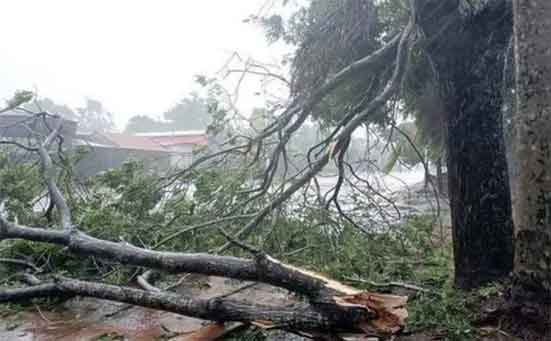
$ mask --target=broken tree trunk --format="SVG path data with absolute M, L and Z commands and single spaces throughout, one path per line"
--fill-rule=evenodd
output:
M 406 297 L 363 292 L 311 272 L 282 263 L 267 255 L 259 253 L 252 259 L 204 254 L 191 254 L 154 251 L 136 247 L 126 243 L 116 243 L 95 238 L 75 229 L 69 230 L 51 230 L 27 227 L 11 223 L 0 218 L 0 239 L 18 239 L 62 245 L 72 252 L 84 256 L 91 256 L 118 261 L 122 264 L 146 267 L 172 273 L 193 273 L 233 278 L 242 280 L 267 283 L 307 297 L 307 302 L 293 307 L 276 307 L 250 304 L 226 298 L 197 299 L 163 291 L 150 291 L 65 278 L 55 278 L 49 282 L 28 287 L 0 291 L 0 302 L 11 302 L 41 297 L 64 296 L 86 296 L 122 302 L 178 313 L 189 316 L 221 322 L 234 321 L 252 323 L 305 333 L 318 332 L 328 333 L 357 332 L 380 335 L 397 333 L 403 328 L 407 313 L 405 309 Z

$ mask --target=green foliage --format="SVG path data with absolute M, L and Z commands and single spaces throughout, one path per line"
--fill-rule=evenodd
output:
M 358 278 L 378 282 L 401 281 L 418 285 L 433 291 L 438 295 L 418 293 L 411 298 L 408 307 L 410 311 L 409 329 L 418 330 L 426 328 L 444 330 L 448 338 L 458 340 L 470 338 L 473 330 L 467 298 L 451 288 L 451 247 L 436 240 L 431 217 L 413 217 L 403 226 L 399 226 L 386 233 L 378 232 L 366 233 L 346 224 L 328 225 L 323 218 L 323 212 L 317 210 L 289 213 L 284 210 L 272 214 L 247 241 L 261 247 L 268 253 L 282 260 L 367 289 L 381 291 L 365 283 L 354 282 Z M 149 172 L 138 162 L 131 162 L 91 179 L 85 185 L 87 189 L 70 201 L 75 223 L 83 230 L 99 238 L 116 241 L 125 241 L 141 247 L 153 248 L 160 241 L 191 226 L 234 212 L 250 195 L 242 191 L 243 185 L 252 178 L 250 170 L 203 171 L 191 174 L 188 180 L 194 183 L 196 190 L 192 201 L 183 190 L 166 197 L 162 178 Z M 93 278 L 115 283 L 126 283 L 135 273 L 135 269 L 91 257 L 84 258 L 76 256 L 57 246 L 24 241 L 3 241 L 0 256 L 11 258 L 25 257 L 36 264 L 54 272 L 60 272 L 82 278 Z M 182 233 L 156 248 L 192 252 L 211 250 L 227 241 L 215 228 L 205 228 Z M 26 177 L 26 183 L 15 182 L 6 188 L 12 197 L 28 208 L 42 184 L 35 170 L 32 177 Z M 15 179 L 20 166 L 10 165 L 1 168 L 0 179 Z M 257 330 L 240 336 L 262 341 L 266 334 Z M 235 231 L 243 227 L 240 220 L 223 224 L 228 231 Z M 234 248 L 232 252 L 236 256 L 251 257 L 245 251 Z M 14 273 L 14 268 L 6 267 L 0 271 L 5 274 L 5 278 Z M 479 292 L 480 297 L 494 295 L 493 288 Z M 9 278 L 4 284 L 16 281 Z
M 447 284 L 439 290 L 440 296 L 423 294 L 410 301 L 408 308 L 409 316 L 407 327 L 409 331 L 422 330 L 430 330 L 437 333 L 443 334 L 447 340 L 455 340 L 459 341 L 468 340 L 475 340 L 475 329 L 472 324 L 471 317 L 471 312 L 468 307 L 466 294 L 452 288 L 451 284 Z
M 472 302 L 494 294 L 497 290 L 490 288 L 474 294 L 455 290 L 452 286 L 453 266 L 451 244 L 442 244 L 434 237 L 433 218 L 429 216 L 411 217 L 407 224 L 389 233 L 379 233 L 367 234 L 359 231 L 351 226 L 345 226 L 337 232 L 309 223 L 310 218 L 300 221 L 276 221 L 263 243 L 267 251 L 292 264 L 301 266 L 345 282 L 350 281 L 352 285 L 379 292 L 386 289 L 353 280 L 358 278 L 380 283 L 395 281 L 413 284 L 431 290 L 432 293 L 413 292 L 409 291 L 410 298 L 408 306 L 409 317 L 406 331 L 414 332 L 425 331 L 442 335 L 448 340 L 474 340 L 476 329 L 472 324 L 474 315 Z
M 293 91 L 294 96 L 307 96 L 336 73 L 348 65 L 369 55 L 402 30 L 408 20 L 410 12 L 407 1 L 397 0 L 367 1 L 357 0 L 312 0 L 301 7 L 287 20 L 281 20 L 281 16 L 275 14 L 264 18 L 255 18 L 265 29 L 268 40 L 281 39 L 297 47 L 292 62 Z M 428 148 L 431 159 L 435 160 L 442 156 L 445 127 L 441 124 L 446 112 L 438 98 L 438 85 L 431 65 L 422 49 L 414 49 L 411 54 L 410 65 L 400 96 L 395 100 L 400 106 L 400 112 L 416 119 L 419 142 Z M 393 63 L 385 61 L 367 70 L 359 70 L 320 102 L 313 114 L 314 118 L 326 124 L 333 125 L 341 121 L 344 114 L 349 113 L 351 109 L 372 98 L 384 88 L 388 75 L 392 73 Z M 379 112 L 369 116 L 369 121 L 388 128 L 389 118 L 396 112 L 395 103 L 387 103 Z M 408 147 L 404 145 L 399 152 L 409 154 Z
M 25 162 L 14 162 L 15 155 L 11 153 L 0 153 L 0 191 L 0 201 L 4 202 L 5 208 L 8 213 L 8 219 L 16 220 L 24 224 L 31 224 L 35 223 L 35 218 L 32 214 L 33 203 L 44 191 L 42 180 L 39 175 L 39 167 L 37 163 Z
M 73 221 L 83 230 L 97 237 L 117 241 L 124 240 L 140 246 L 147 246 L 150 241 L 155 241 L 155 227 L 163 224 L 167 218 L 154 210 L 162 196 L 160 190 L 155 188 L 158 177 L 145 172 L 142 164 L 135 162 L 129 162 L 120 169 L 112 170 L 89 181 L 86 190 L 81 192 L 71 183 L 63 187 L 72 209 Z M 4 203 L 9 219 L 30 225 L 47 225 L 43 213 L 33 210 L 33 203 L 45 190 L 38 168 L 31 163 L 4 163 L 4 167 L 0 167 L 0 181 L 3 185 L 1 195 L 6 199 Z M 39 266 L 46 266 L 50 269 L 69 272 L 76 275 L 95 275 L 99 272 L 105 274 L 111 273 L 111 277 L 123 280 L 129 275 L 128 269 L 121 274 L 118 266 L 90 258 L 83 259 L 65 251 L 59 246 L 17 240 L 2 242 L 1 257 L 18 258 L 22 255 Z M 58 181 L 60 185 L 64 182 Z

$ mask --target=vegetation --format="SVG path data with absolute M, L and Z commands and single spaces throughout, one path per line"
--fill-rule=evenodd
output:
M 208 109 L 209 103 L 205 100 L 195 93 L 191 93 L 189 96 L 179 101 L 163 114 L 163 120 L 158 120 L 142 115 L 137 115 L 130 118 L 125 130 L 126 132 L 131 133 L 164 132 L 170 131 L 193 130 L 206 130 L 209 124 L 210 119 Z
M 261 244 L 266 252 L 286 262 L 318 272 L 368 290 L 385 291 L 411 294 L 410 317 L 406 333 L 413 333 L 427 330 L 454 340 L 472 339 L 477 332 L 473 316 L 477 311 L 468 303 L 480 299 L 485 289 L 490 291 L 487 295 L 497 295 L 499 291 L 491 292 L 494 286 L 469 293 L 462 293 L 453 289 L 453 260 L 451 243 L 440 240 L 431 216 L 413 216 L 405 225 L 391 233 L 378 233 L 366 234 L 349 224 L 344 224 L 339 232 L 329 232 L 310 218 L 283 217 L 270 223 L 273 227 L 265 233 L 254 237 L 255 244 Z M 228 176 L 221 178 L 215 173 L 200 174 L 194 182 L 197 186 L 193 201 L 179 196 L 163 201 L 163 209 L 154 210 L 164 198 L 156 188 L 161 181 L 161 177 L 150 173 L 138 162 L 129 162 L 120 169 L 114 169 L 90 180 L 86 185 L 86 193 L 73 203 L 74 220 L 87 232 L 98 238 L 124 241 L 148 248 L 156 248 L 159 242 L 165 241 L 176 233 L 179 235 L 157 247 L 161 249 L 197 252 L 210 249 L 225 240 L 216 230 L 182 232 L 182 226 L 191 226 L 203 220 L 202 204 L 210 203 L 209 193 L 223 184 L 228 184 Z M 124 284 L 135 279 L 140 272 L 94 257 L 84 261 L 80 257 L 62 252 L 60 247 L 18 240 L 4 245 L 0 258 L 15 258 L 25 254 L 25 260 L 50 271 L 88 279 L 102 278 L 109 283 Z M 16 268 L 6 265 L 3 286 L 21 286 L 21 278 L 9 276 Z M 11 218 L 21 221 L 27 220 L 29 224 L 38 223 L 44 218 L 25 216 L 26 210 L 12 210 L 21 214 Z M 414 284 L 427 291 L 419 291 L 380 285 L 392 282 Z M 9 194 L 10 200 L 25 207 L 35 199 L 32 195 L 23 198 Z M 28 178 L 27 185 L 40 183 L 39 172 Z M 267 332 L 258 330 L 247 335 L 262 340 Z M 5 184 L 12 174 L 6 166 L 0 180 Z M 8 312 L 26 307 L 9 305 L 3 308 Z M 243 250 L 233 250 L 235 256 L 247 256 Z M 31 193 L 25 188 L 20 194 Z M 239 334 L 238 339 L 245 339 L 245 335 Z M 7 198 L 9 192 L 2 192 Z
M 337 1 L 312 0 L 289 15 L 250 16 L 266 29 L 268 39 L 294 45 L 290 81 L 264 64 L 246 59 L 242 68 L 220 71 L 273 78 L 289 86 L 289 98 L 271 101 L 265 108 L 256 109 L 247 123 L 219 79 L 200 76 L 196 79 L 206 88 L 208 100 L 192 95 L 165 113 L 162 121 L 136 116 L 126 128 L 130 132 L 200 128 L 223 140 L 197 152 L 193 163 L 185 169 L 168 169 L 161 174 L 133 161 L 80 182 L 74 178 L 72 168 L 79 157 L 63 150 L 62 114 L 71 115 L 71 109 L 42 100 L 60 115 L 46 111 L 30 112 L 30 93 L 20 92 L 6 103 L 6 109 L 26 111 L 30 120 L 43 123 L 42 130 L 26 122 L 18 123 L 29 135 L 1 140 L 0 197 L 3 213 L 0 217 L 0 263 L 5 276 L 0 302 L 60 299 L 75 296 L 101 298 L 216 321 L 205 328 L 211 340 L 224 334 L 229 322 L 245 327 L 241 339 L 262 339 L 267 330 L 279 329 L 313 338 L 325 336 L 339 340 L 347 333 L 388 337 L 403 334 L 441 336 L 451 340 L 479 339 L 492 318 L 501 321 L 492 330 L 502 332 L 502 321 L 510 332 L 532 339 L 549 338 L 550 273 L 549 192 L 549 72 L 549 42 L 541 33 L 550 31 L 545 17 L 551 6 L 539 5 L 540 15 L 532 20 L 528 2 L 439 0 Z M 441 183 L 436 191 L 437 216 L 420 214 L 403 217 L 392 192 L 374 184 L 381 159 L 390 154 L 387 171 L 399 160 L 413 165 L 417 156 L 429 174 L 429 160 L 440 165 L 446 155 L 451 216 L 451 238 L 439 219 Z M 216 275 L 252 283 L 234 292 L 207 298 L 173 292 L 174 274 Z M 511 199 L 502 116 L 513 89 L 516 96 L 515 126 L 518 132 L 513 141 L 520 169 L 514 206 Z M 233 298 L 240 291 L 262 283 L 294 294 L 294 305 L 267 305 Z M 109 116 L 99 102 L 88 101 L 86 109 L 75 111 L 93 127 L 109 128 Z M 507 68 L 515 33 L 516 68 Z M 384 147 L 373 147 L 371 137 L 385 137 Z M 323 176 L 334 171 L 336 180 L 327 187 Z M 512 69 L 517 71 L 514 90 L 507 80 Z M 367 142 L 359 149 L 356 136 L 361 130 Z M 488 315 L 485 303 L 498 304 Z M 513 207 L 518 234 L 513 236 Z M 514 272 L 512 284 L 507 279 Z
M 72 108 L 66 105 L 55 103 L 51 98 L 41 98 L 35 99 L 32 101 L 28 101 L 21 107 L 32 112 L 40 112 L 45 111 L 59 115 L 69 120 L 78 121 L 79 129 L 86 133 L 97 132 L 108 132 L 114 130 L 115 126 L 114 125 L 112 113 L 108 111 L 100 101 L 95 99 L 89 98 L 85 98 L 85 105 L 82 107 Z

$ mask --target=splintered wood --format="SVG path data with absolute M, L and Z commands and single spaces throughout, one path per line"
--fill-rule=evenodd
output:
M 404 328 L 408 313 L 406 307 L 408 299 L 406 296 L 402 296 L 383 294 L 359 290 L 327 277 L 321 274 L 303 269 L 290 265 L 282 263 L 273 258 L 269 257 L 271 262 L 277 263 L 292 271 L 297 271 L 314 279 L 322 281 L 327 289 L 335 292 L 333 299 L 336 304 L 345 307 L 354 307 L 363 308 L 375 314 L 376 318 L 370 319 L 366 319 L 357 325 L 358 329 L 363 331 L 368 335 L 395 334 L 399 332 Z M 263 321 L 257 325 L 268 327 L 269 323 Z

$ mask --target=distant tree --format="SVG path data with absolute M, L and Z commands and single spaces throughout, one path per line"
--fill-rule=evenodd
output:
M 100 101 L 91 98 L 87 98 L 86 101 L 85 106 L 77 109 L 77 119 L 79 123 L 79 129 L 86 131 L 95 131 L 104 132 L 113 130 L 115 126 L 113 121 L 113 117 L 111 113 L 106 109 Z
M 66 119 L 77 121 L 79 126 L 79 130 L 86 131 L 98 131 L 103 132 L 113 130 L 115 126 L 114 125 L 112 114 L 108 111 L 106 109 L 100 101 L 93 99 L 87 98 L 84 107 L 78 108 L 75 110 L 64 104 L 60 104 L 49 98 L 43 97 L 27 103 L 22 106 L 25 109 L 35 112 L 45 111 L 62 116 Z
M 45 111 L 62 116 L 63 118 L 71 120 L 76 120 L 78 119 L 77 115 L 73 109 L 66 105 L 62 104 L 55 103 L 51 98 L 43 97 L 27 103 L 22 106 L 25 109 L 35 112 L 41 111 Z
M 163 114 L 164 118 L 168 123 L 171 130 L 204 130 L 208 127 L 209 119 L 208 106 L 205 100 L 200 97 L 195 93 L 191 93 L 189 96 L 181 100 L 167 111 Z
M 143 115 L 137 115 L 130 118 L 124 132 L 131 133 L 160 132 L 183 130 L 206 130 L 210 122 L 210 118 L 207 100 L 200 97 L 195 93 L 191 93 L 189 96 L 179 101 L 167 111 L 163 115 L 164 121 L 153 118 Z
M 165 123 L 145 115 L 137 115 L 130 118 L 126 126 L 125 131 L 127 133 L 142 133 L 156 131 L 163 131 L 167 128 Z

